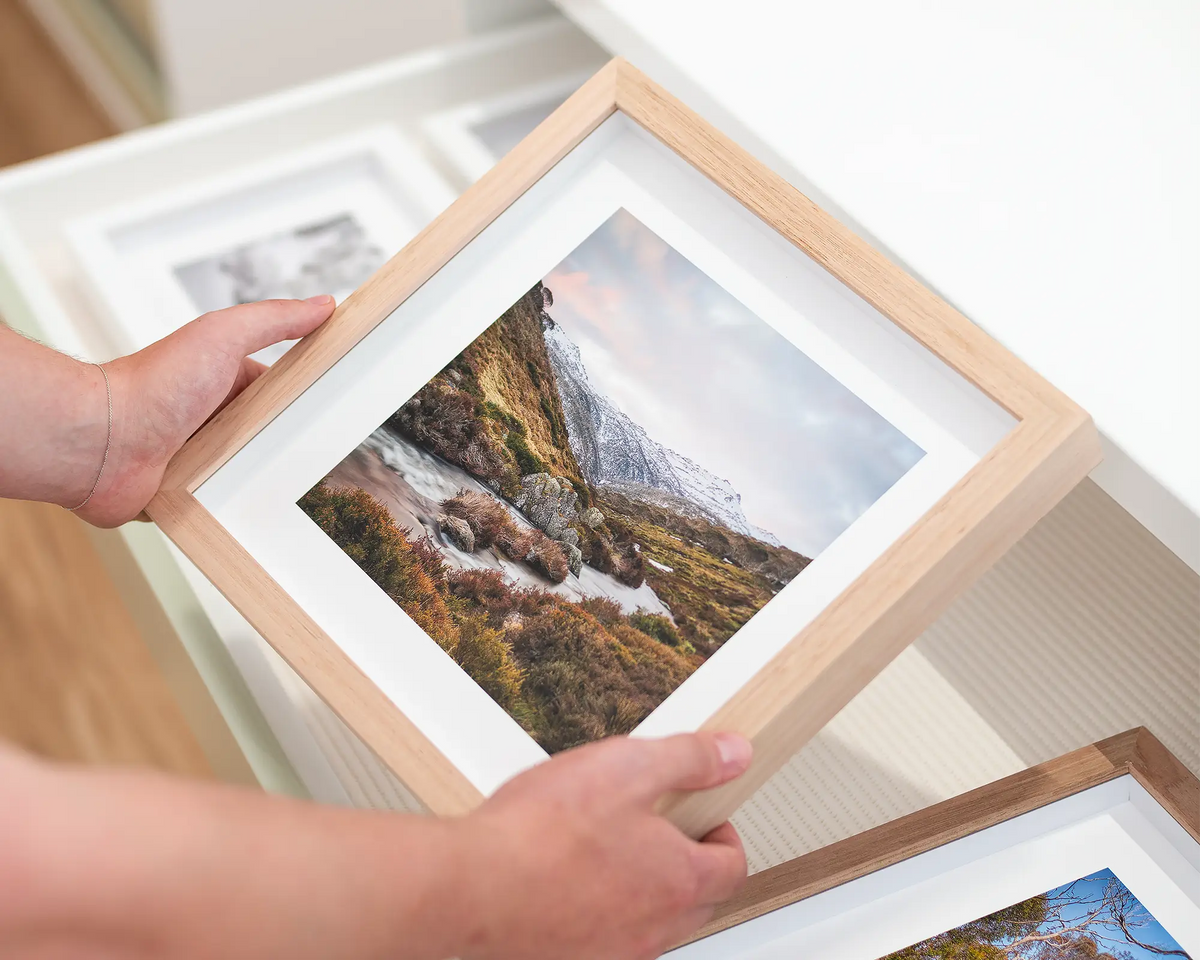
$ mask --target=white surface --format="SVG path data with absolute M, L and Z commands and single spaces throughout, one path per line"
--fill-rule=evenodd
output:
M 1193 956 L 1200 950 L 1200 846 L 1128 775 L 713 935 L 667 955 L 678 960 L 873 960 L 1027 898 L 1104 869 L 1110 869 L 1162 925 Z
M 160 62 L 167 82 L 173 115 L 187 115 L 289 87 L 423 47 L 465 37 L 466 31 L 461 3 L 418 0 L 338 0 L 337 4 L 316 0 L 203 0 L 155 0 Z
M 746 0 L 733 8 L 713 0 L 690 3 L 686 15 L 670 0 L 557 0 L 559 6 L 614 52 L 625 55 L 890 254 L 1092 413 L 1112 450 L 1094 478 L 1193 568 L 1200 569 L 1200 327 L 1194 291 L 1200 252 L 1200 136 L 1197 131 L 1200 51 L 1197 5 L 1189 0 L 1100 5 L 1082 0 L 1022 0 L 1001 4 L 842 2 Z
M 455 192 L 394 126 L 380 126 L 266 160 L 216 179 L 191 183 L 67 223 L 66 231 L 99 305 L 112 327 L 123 332 L 116 345 L 122 353 L 141 349 L 202 313 L 174 271 L 178 267 L 225 253 L 231 249 L 346 214 L 352 215 L 388 259 L 457 197 Z M 329 290 L 340 297 L 352 291 Z
M 158 57 L 167 80 L 176 115 L 186 115 L 303 83 L 433 45 L 447 43 L 549 13 L 547 0 L 337 0 L 256 0 L 251 4 L 236 0 L 155 0 L 154 7 L 159 44 Z
M 468 183 L 473 182 L 491 169 L 506 151 L 497 151 L 478 130 L 482 124 L 510 122 L 511 126 L 505 132 L 521 139 L 589 78 L 590 73 L 573 73 L 498 96 L 471 103 L 431 116 L 423 125 L 424 131 L 434 146 L 452 162 Z
M 197 496 L 221 523 L 435 744 L 485 793 L 544 755 L 531 739 L 327 537 L 295 506 L 295 502 L 504 311 L 622 206 L 925 450 L 923 458 L 643 722 L 638 733 L 660 735 L 698 727 L 840 593 L 1012 428 L 1010 417 L 678 157 L 624 117 L 615 115 L 582 144 L 198 489 Z

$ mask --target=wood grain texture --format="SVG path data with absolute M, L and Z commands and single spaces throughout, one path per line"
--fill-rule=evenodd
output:
M 181 491 L 160 493 L 153 503 L 153 517 L 185 554 L 205 558 L 204 573 L 309 685 L 403 782 L 436 815 L 456 815 L 468 812 L 482 801 L 482 795 L 462 774 L 314 622 L 190 494 Z
M 89 538 L 82 522 L 54 505 L 0 500 L 0 737 L 42 756 L 64 761 L 145 766 L 193 777 L 211 777 L 211 769 Z
M 1145 727 L 1133 731 L 1133 755 L 1130 761 L 1131 771 L 1147 791 L 1200 843 L 1200 780 L 1154 736 Z
M 700 939 L 931 850 L 1123 775 L 1132 774 L 1155 798 L 1171 797 L 1164 807 L 1194 837 L 1200 840 L 1200 782 L 1144 728 L 1138 728 L 1070 753 L 754 875 L 738 895 L 720 906 L 713 918 L 692 940 Z
M 162 486 L 166 489 L 184 488 L 192 492 L 411 295 L 598 126 L 614 112 L 615 64 L 609 64 L 588 81 L 493 169 L 470 188 L 339 307 L 328 322 L 288 352 L 264 376 L 260 377 L 190 442 L 170 464 Z
M 187 502 L 196 488 L 615 110 L 623 111 L 1015 416 L 1019 424 L 920 520 L 704 725 L 709 728 L 737 730 L 755 741 L 756 763 L 745 777 L 718 790 L 666 797 L 660 809 L 690 835 L 700 836 L 727 818 L 762 782 L 811 738 L 972 582 L 1089 472 L 1100 459 L 1098 437 L 1088 415 L 956 311 L 619 58 L 609 64 L 341 307 L 326 325 L 298 346 L 193 439 L 170 466 L 161 496 L 147 511 L 326 698 L 339 698 L 339 684 L 354 682 L 356 692 L 338 712 L 376 752 L 402 761 L 391 769 L 431 810 L 458 809 L 469 798 L 441 768 L 428 785 L 448 795 L 422 792 L 427 773 L 412 766 L 429 753 L 418 732 L 386 698 L 368 696 L 360 673 L 335 666 L 345 657 L 206 513 L 204 520 Z M 406 723 L 414 739 L 411 749 L 378 741 L 380 730 L 401 731 Z M 373 717 L 375 706 L 393 717 Z M 192 526 L 179 530 L 181 516 Z
M 59 57 L 50 40 L 17 0 L 0 0 L 0 166 L 16 163 L 106 137 L 116 132 L 99 107 L 94 104 L 83 87 Z

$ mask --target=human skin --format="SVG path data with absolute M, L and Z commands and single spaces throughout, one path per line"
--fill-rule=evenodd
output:
M 750 744 L 738 735 L 705 733 L 652 740 L 617 738 L 565 752 L 509 782 L 468 817 L 443 819 L 325 807 L 229 786 L 186 782 L 146 772 L 98 770 L 51 764 L 0 747 L 0 958 L 119 957 L 372 958 L 494 960 L 616 960 L 654 957 L 698 927 L 745 880 L 746 864 L 740 841 L 729 823 L 694 842 L 654 812 L 665 792 L 714 787 L 740 775 L 750 763 Z M 334 308 L 330 297 L 304 301 L 271 301 L 209 314 L 137 354 L 107 363 L 114 413 L 108 461 L 93 497 L 78 515 L 102 527 L 136 518 L 157 489 L 167 463 L 191 433 L 263 371 L 248 355 L 272 343 L 305 335 L 325 320 Z M 42 500 L 73 508 L 92 492 L 108 437 L 108 397 L 101 371 L 0 328 L 0 497 Z

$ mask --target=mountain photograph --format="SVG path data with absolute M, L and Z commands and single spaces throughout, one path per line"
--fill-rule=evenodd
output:
M 920 448 L 624 209 L 618 211 L 408 400 L 298 502 L 302 510 L 490 696 L 549 753 L 634 729 L 923 456 Z

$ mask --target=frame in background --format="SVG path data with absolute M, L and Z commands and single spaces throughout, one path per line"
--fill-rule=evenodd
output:
M 589 74 L 568 74 L 490 99 L 472 102 L 431 116 L 422 123 L 425 136 L 449 161 L 468 183 L 473 183 L 487 173 L 507 152 L 508 140 L 515 136 L 514 144 L 529 133 L 588 79 Z M 489 136 L 489 130 L 495 130 L 495 136 Z
M 213 257 L 241 246 L 257 244 L 347 215 L 366 231 L 366 241 L 379 247 L 383 263 L 456 198 L 457 194 L 409 140 L 392 124 L 378 124 L 308 146 L 304 149 L 249 165 L 216 178 L 190 183 L 71 221 L 66 226 L 67 238 L 82 269 L 86 291 L 99 310 L 124 332 L 120 350 L 138 351 L 202 313 L 223 305 L 196 303 L 175 268 Z M 336 291 L 344 298 L 350 290 Z
M 665 798 L 662 811 L 691 835 L 700 835 L 726 818 L 872 679 L 955 598 L 1089 472 L 1100 458 L 1096 430 L 1087 414 L 949 306 L 627 63 L 617 58 L 608 64 L 364 286 L 342 304 L 328 323 L 305 340 L 195 436 L 172 462 L 148 513 L 250 621 L 434 814 L 461 814 L 482 801 L 482 794 L 265 571 L 196 498 L 196 491 L 270 422 L 612 114 L 619 111 L 691 165 L 1012 416 L 1017 424 L 952 489 L 705 723 L 705 728 L 738 730 L 755 742 L 755 762 L 746 776 L 724 788 Z
M 1200 781 L 1146 728 L 1135 728 L 822 848 L 756 874 L 735 897 L 719 906 L 713 919 L 688 942 L 693 943 L 915 857 L 1125 776 L 1131 776 L 1198 845 L 1200 841 Z

